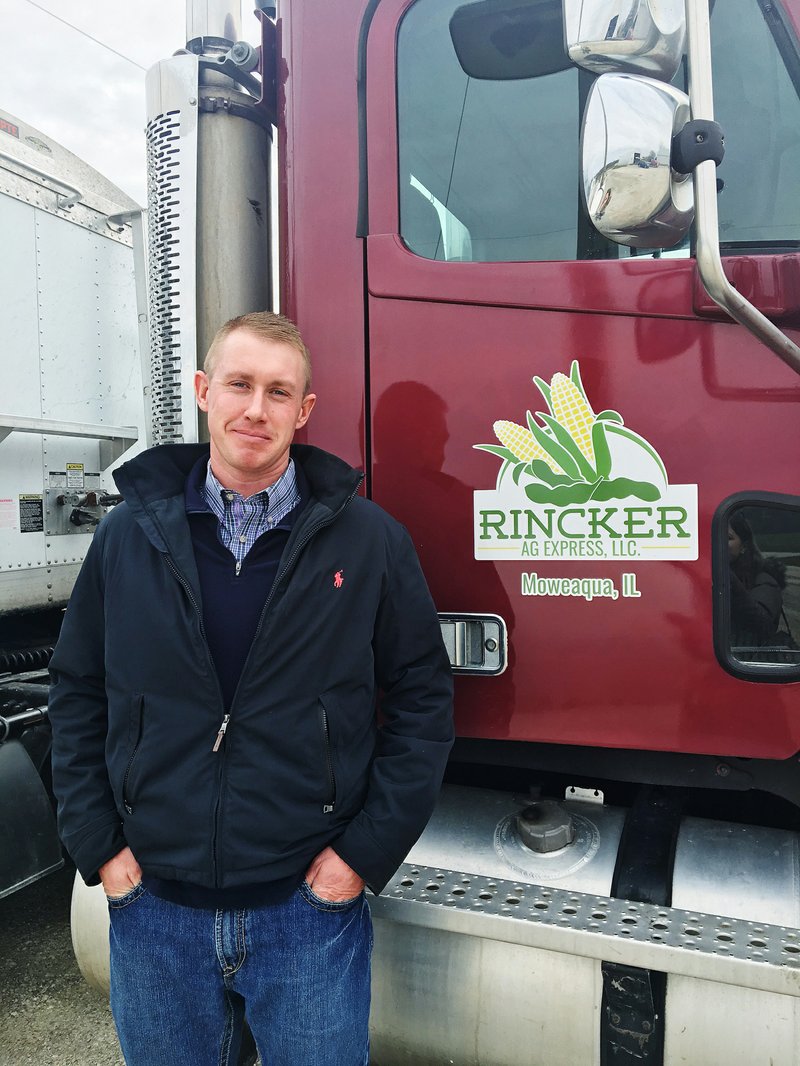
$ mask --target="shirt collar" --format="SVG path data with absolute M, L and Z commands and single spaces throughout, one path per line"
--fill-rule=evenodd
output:
M 205 481 L 203 488 L 203 496 L 208 506 L 221 521 L 225 521 L 225 509 L 238 499 L 254 503 L 266 501 L 264 520 L 270 524 L 276 524 L 287 514 L 287 505 L 293 504 L 299 494 L 294 460 L 290 458 L 286 470 L 276 482 L 262 490 L 247 497 L 222 485 L 212 471 L 210 459 L 207 463 Z

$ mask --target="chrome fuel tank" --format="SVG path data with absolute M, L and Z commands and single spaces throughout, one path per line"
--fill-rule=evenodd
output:
M 715 939 L 719 955 L 734 958 L 749 950 L 757 963 L 769 947 L 775 947 L 788 958 L 800 957 L 800 852 L 797 834 L 759 827 L 686 819 L 682 825 L 676 852 L 673 880 L 673 906 L 698 910 L 703 916 L 698 926 Z M 800 1062 L 800 998 L 772 995 L 760 990 L 674 974 L 669 977 L 666 1008 L 665 1061 L 676 1064 L 701 1063 L 705 1066 L 727 1066 L 732 1063 L 794 1064 Z M 748 937 L 730 918 L 745 918 L 752 923 Z
M 375 952 L 373 965 L 372 1066 L 397 1066 L 414 1063 L 489 1066 L 536 1063 L 548 1066 L 593 1066 L 598 1063 L 602 978 L 599 960 L 451 931 L 434 926 L 414 927 L 381 914 L 380 899 L 372 901 L 375 930 Z M 409 856 L 407 866 L 438 871 L 428 883 L 441 885 L 430 892 L 447 893 L 454 901 L 464 900 L 473 880 L 519 886 L 542 885 L 606 896 L 610 888 L 625 812 L 604 807 L 602 803 L 570 802 L 566 804 L 576 823 L 575 841 L 559 851 L 539 855 L 525 848 L 514 830 L 514 819 L 530 799 L 452 785 L 443 790 L 442 799 L 426 831 Z M 482 905 L 479 892 L 470 909 L 479 915 Z

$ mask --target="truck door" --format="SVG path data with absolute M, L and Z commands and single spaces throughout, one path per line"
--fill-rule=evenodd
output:
M 800 750 L 800 723 L 789 715 L 782 686 L 748 685 L 726 674 L 713 656 L 711 519 L 725 498 L 745 490 L 797 494 L 796 467 L 786 443 L 797 440 L 798 377 L 741 328 L 725 320 L 699 286 L 690 243 L 663 253 L 632 250 L 605 242 L 586 221 L 579 197 L 579 129 L 591 75 L 572 66 L 563 54 L 560 5 L 453 0 L 386 0 L 378 6 L 367 39 L 368 317 L 373 496 L 410 528 L 440 611 L 501 615 L 508 627 L 510 664 L 502 676 L 459 679 L 458 732 L 465 737 L 781 757 Z M 712 22 L 717 117 L 726 132 L 727 157 L 719 171 L 721 234 L 730 270 L 755 304 L 790 330 L 800 323 L 800 296 L 792 281 L 800 240 L 796 185 L 800 156 L 797 40 L 789 9 L 748 0 L 716 0 Z

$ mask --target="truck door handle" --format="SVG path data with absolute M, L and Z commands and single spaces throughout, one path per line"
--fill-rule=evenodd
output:
M 504 620 L 496 615 L 461 614 L 439 613 L 439 619 L 443 639 L 454 674 L 498 675 L 507 668 L 507 632 Z

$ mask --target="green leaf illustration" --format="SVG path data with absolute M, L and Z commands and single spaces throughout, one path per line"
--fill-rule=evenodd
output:
M 596 421 L 592 427 L 592 442 L 595 458 L 597 476 L 600 478 L 608 478 L 611 471 L 611 456 L 607 441 L 605 430 L 605 426 L 601 421 Z
M 632 496 L 647 502 L 652 502 L 661 498 L 661 491 L 656 485 L 646 482 L 635 481 L 625 478 L 619 478 L 611 480 L 602 480 L 597 483 L 592 494 L 592 499 L 602 501 L 628 498 Z
M 543 485 L 526 485 L 525 491 L 529 499 L 535 503 L 551 503 L 557 506 L 585 503 L 592 498 L 595 485 L 577 482 L 570 485 L 558 486 L 553 488 Z
M 573 383 L 578 389 L 587 403 L 589 402 L 581 379 L 579 364 L 577 360 L 573 360 L 571 366 L 569 376 Z
M 571 484 L 575 483 L 574 479 L 570 478 L 565 475 L 556 474 L 544 460 L 532 460 L 529 465 L 530 474 L 539 480 L 552 487 L 560 485 Z
M 534 376 L 533 380 L 539 389 L 548 406 L 551 413 L 553 412 L 551 389 L 549 385 L 541 378 L 537 376 Z
M 531 433 L 540 445 L 554 460 L 567 476 L 577 481 L 585 480 L 581 473 L 577 463 L 569 452 L 550 436 L 537 424 L 529 410 L 527 416 L 528 425 Z
M 518 485 L 521 476 L 528 468 L 528 464 L 523 461 L 516 464 L 512 472 L 512 476 L 515 483 Z
M 472 447 L 478 450 L 483 450 L 509 461 L 520 462 L 519 458 L 507 448 L 497 445 L 489 445 L 479 444 Z
M 546 425 L 560 445 L 569 453 L 577 465 L 582 481 L 593 482 L 597 480 L 598 474 L 585 456 L 577 443 L 566 428 L 555 419 L 541 412 L 536 412 Z
M 497 483 L 498 489 L 501 484 L 509 468 L 514 464 L 515 460 L 511 460 L 507 459 L 504 462 L 500 470 L 498 476 Z
M 611 409 L 607 409 L 597 414 L 596 419 L 606 421 L 617 423 L 621 425 L 624 424 L 621 414 Z

